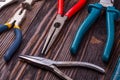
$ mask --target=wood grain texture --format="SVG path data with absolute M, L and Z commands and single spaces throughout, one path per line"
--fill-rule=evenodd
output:
M 88 4 L 97 2 L 100 0 L 89 0 L 84 8 L 75 15 L 69 20 L 65 23 L 64 27 L 61 31 L 62 34 L 59 35 L 56 41 L 51 48 L 46 56 L 41 55 L 41 51 L 43 47 L 45 40 L 47 36 L 52 23 L 54 20 L 56 16 L 57 7 L 57 0 L 43 0 L 36 3 L 36 4 L 32 6 L 32 11 L 28 11 L 26 16 L 26 20 L 22 23 L 21 27 L 23 36 L 23 40 L 21 45 L 19 49 L 17 50 L 9 63 L 5 63 L 2 58 L 5 52 L 10 45 L 14 39 L 15 36 L 13 30 L 8 31 L 4 33 L 0 34 L 0 80 L 60 80 L 59 78 L 52 73 L 48 71 L 44 70 L 41 69 L 23 62 L 19 61 L 18 56 L 19 55 L 25 55 L 23 54 L 29 55 L 40 56 L 59 61 L 84 61 L 92 63 L 98 65 L 102 67 L 106 70 L 106 74 L 104 75 L 86 68 L 60 68 L 62 72 L 63 72 L 67 75 L 75 80 L 110 80 L 110 78 L 114 69 L 117 59 L 120 54 L 120 48 L 119 50 L 120 44 L 120 39 L 119 41 L 120 35 L 120 21 L 116 22 L 115 25 L 115 40 L 113 48 L 111 54 L 112 54 L 109 63 L 106 64 L 102 62 L 101 58 L 106 41 L 106 25 L 105 21 L 106 17 L 104 14 L 101 15 L 97 21 L 96 21 L 85 35 L 79 48 L 77 55 L 73 56 L 70 53 L 69 49 L 74 38 L 74 36 L 76 32 L 80 25 L 88 15 L 87 9 L 88 7 L 87 6 Z M 19 2 L 0 11 L 0 23 L 2 24 L 6 22 L 14 13 L 13 9 L 14 10 L 23 0 L 19 0 Z M 78 0 L 65 0 L 65 11 L 69 10 L 77 1 Z M 115 4 L 116 8 L 120 10 L 119 0 L 116 0 Z

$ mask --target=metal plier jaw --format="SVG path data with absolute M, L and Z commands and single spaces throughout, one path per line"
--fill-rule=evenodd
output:
M 18 0 L 5 0 L 5 2 L 0 2 L 0 9 L 2 9 L 2 8 L 7 6 L 15 2 L 18 2 Z
M 68 17 L 66 16 L 61 16 L 59 13 L 56 17 L 56 18 L 53 23 L 48 34 L 48 36 L 45 43 L 41 53 L 43 54 L 47 54 L 48 50 L 49 50 L 53 43 L 56 39 L 62 28 Z
M 48 59 L 40 57 L 28 56 L 26 55 L 22 56 L 22 55 L 18 57 L 22 59 L 22 60 L 34 65 L 39 67 L 50 71 L 53 72 L 62 79 L 65 80 L 72 80 L 72 79 L 59 70 L 57 67 L 83 67 L 92 69 L 98 71 L 102 73 L 105 73 L 105 70 L 102 68 L 96 65 L 90 63 L 84 62 L 70 61 L 55 61 Z
M 88 16 L 85 20 L 81 25 L 78 30 L 75 37 L 70 49 L 70 50 L 72 54 L 76 54 L 78 50 L 79 46 L 84 34 L 85 34 L 92 25 L 98 18 L 102 12 L 102 11 L 105 6 L 106 10 L 105 8 L 106 12 L 106 20 L 107 34 L 107 38 L 105 47 L 103 53 L 102 59 L 104 62 L 108 62 L 108 61 L 110 57 L 110 55 L 114 41 L 114 32 L 115 34 L 114 26 L 115 28 L 114 23 L 114 21 L 118 19 L 120 16 L 120 11 L 118 10 L 113 6 L 114 0 L 113 1 L 109 0 L 101 0 L 100 3 L 90 4 L 88 8 L 89 15 Z
M 13 17 L 6 23 L 11 24 L 13 24 L 11 25 L 15 27 L 16 26 L 20 26 L 21 23 L 25 17 L 26 11 L 28 10 L 21 8 L 18 9 L 20 10 L 17 10 Z
M 114 0 L 100 0 L 100 2 L 98 3 L 102 4 L 103 7 L 106 7 L 113 6 L 114 2 Z

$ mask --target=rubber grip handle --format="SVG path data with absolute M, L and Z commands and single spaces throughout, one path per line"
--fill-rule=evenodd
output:
M 112 47 L 114 43 L 114 31 L 115 33 L 114 28 L 114 21 L 118 18 L 120 13 L 119 13 L 118 9 L 117 11 L 114 7 L 108 7 L 107 10 L 107 14 L 106 12 L 107 17 L 106 21 L 107 19 L 106 23 L 107 21 L 106 25 L 107 23 L 107 41 L 105 46 L 104 51 L 102 58 L 102 59 L 104 62 L 108 62 L 109 58 L 110 58 L 110 54 L 112 49 Z
M 100 14 L 101 12 L 102 7 L 103 8 L 101 4 L 96 4 L 98 3 L 89 5 L 89 10 L 90 14 L 88 16 L 79 28 L 77 32 L 73 42 L 70 49 L 71 53 L 72 54 L 76 54 L 78 50 L 78 48 L 80 44 L 82 38 L 85 33 L 96 20 Z
M 7 25 L 4 25 L 0 24 L 0 33 L 1 33 L 9 29 Z
M 13 55 L 20 45 L 22 40 L 22 33 L 20 29 L 14 28 L 14 30 L 16 37 L 14 41 L 11 45 L 6 52 L 4 56 L 4 60 L 7 62 L 10 60 Z
M 64 15 L 66 16 L 70 19 L 72 16 L 82 8 L 85 6 L 86 2 L 86 0 L 79 0 L 78 3 L 77 3 Z
M 63 15 L 64 11 L 64 0 L 58 0 L 58 12 L 56 13 Z
M 115 67 L 114 71 L 110 80 L 120 80 L 120 56 Z

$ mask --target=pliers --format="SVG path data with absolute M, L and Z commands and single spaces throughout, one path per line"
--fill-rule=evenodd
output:
M 120 15 L 120 12 L 113 6 L 114 0 L 100 0 L 100 1 L 99 3 L 91 4 L 88 6 L 88 10 L 90 14 L 88 16 L 79 28 L 77 32 L 73 42 L 71 46 L 70 50 L 72 54 L 76 54 L 77 52 L 82 38 L 85 33 L 96 20 L 99 16 L 102 11 L 102 9 L 104 9 L 105 7 L 106 13 L 106 19 L 107 35 L 108 35 L 107 38 L 107 43 L 106 43 L 102 58 L 102 59 L 104 62 L 108 62 L 110 55 L 111 50 L 114 42 L 114 21 L 118 19 Z
M 85 5 L 86 1 L 87 0 L 78 0 L 78 3 L 76 4 L 64 15 L 64 7 L 63 9 L 64 5 L 64 0 L 58 0 L 58 9 L 56 18 L 53 23 L 51 28 L 50 29 L 49 34 L 48 32 L 48 36 L 45 43 L 41 53 L 44 54 L 46 54 L 47 53 L 49 49 L 52 45 L 55 40 L 60 32 L 62 28 L 63 27 L 66 20 L 69 19 L 77 12 Z
M 22 59 L 22 60 L 27 62 L 31 64 L 39 67 L 43 69 L 45 69 L 54 73 L 63 80 L 72 80 L 72 79 L 59 70 L 57 67 L 83 67 L 91 69 L 98 71 L 102 73 L 105 73 L 105 70 L 102 68 L 96 65 L 90 63 L 84 62 L 70 61 L 55 61 L 48 59 L 40 57 L 37 57 L 25 55 L 23 56 L 24 55 L 20 55 L 19 58 Z
M 0 10 L 7 6 L 12 4 L 16 2 L 18 2 L 18 0 L 5 0 L 4 2 L 0 2 Z
M 16 12 L 12 18 L 6 23 L 4 25 L 0 25 L 0 33 L 4 32 L 4 31 L 8 30 L 13 27 L 14 28 L 14 32 L 16 36 L 16 37 L 14 41 L 11 45 L 7 50 L 4 56 L 4 60 L 7 62 L 11 59 L 13 55 L 20 45 L 22 41 L 22 33 L 20 27 L 20 25 L 24 19 L 26 14 L 27 10 L 29 10 L 29 6 L 30 8 L 33 2 L 33 0 L 24 0 L 26 1 L 22 2 L 22 6 L 20 6 L 20 7 Z
M 14 41 L 11 45 L 7 50 L 4 56 L 4 59 L 7 63 L 9 61 L 16 50 L 20 45 L 22 40 L 22 33 L 20 27 L 20 25 L 25 16 L 26 10 L 24 10 L 21 8 L 18 10 L 17 10 L 13 17 L 6 23 L 3 25 L 1 23 L 0 28 L 0 33 L 4 32 L 4 31 L 8 30 L 13 27 L 14 28 L 14 32 L 16 36 Z

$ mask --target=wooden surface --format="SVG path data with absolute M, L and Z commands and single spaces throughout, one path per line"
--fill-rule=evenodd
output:
M 44 57 L 54 60 L 67 61 L 80 61 L 89 62 L 97 65 L 100 66 L 106 70 L 106 74 L 104 75 L 92 70 L 80 67 L 81 68 L 60 68 L 64 73 L 75 80 L 110 80 L 110 78 L 114 69 L 117 59 L 120 53 L 120 47 L 119 49 L 120 43 L 119 39 L 120 37 L 120 21 L 116 22 L 115 25 L 115 40 L 114 45 L 112 49 L 111 56 L 109 63 L 106 64 L 102 62 L 101 57 L 103 53 L 104 46 L 106 42 L 106 32 L 105 15 L 101 15 L 101 16 L 90 29 L 85 35 L 79 48 L 79 52 L 74 56 L 71 55 L 69 49 L 72 42 L 74 38 L 74 36 L 79 26 L 87 16 L 88 14 L 87 10 L 87 6 L 88 4 L 97 2 L 100 0 L 88 0 L 86 7 L 84 8 L 80 11 L 74 16 L 73 16 L 71 20 L 67 21 L 59 36 L 49 52 L 46 56 L 43 56 Z M 42 49 L 49 30 L 53 21 L 55 21 L 54 20 L 56 16 L 57 7 L 56 9 L 57 4 L 57 0 L 43 0 L 38 2 L 32 7 L 32 11 L 28 11 L 26 16 L 26 20 L 22 23 L 21 27 L 23 35 L 23 39 L 22 43 L 20 47 L 16 52 L 9 63 L 5 63 L 2 58 L 5 52 L 10 45 L 14 39 L 15 35 L 12 29 L 9 31 L 1 34 L 0 37 L 0 80 L 59 80 L 59 78 L 52 73 L 48 71 L 35 67 L 20 61 L 18 58 L 18 55 L 25 55 L 23 54 L 29 55 L 42 56 L 41 54 L 42 53 L 40 53 Z M 20 4 L 22 0 L 19 0 L 19 3 L 13 5 L 6 8 L 0 12 L 0 23 L 2 24 L 6 22 L 14 13 L 14 9 Z M 65 12 L 77 2 L 77 0 L 65 0 L 66 5 L 65 6 Z M 115 4 L 116 8 L 120 10 L 120 0 L 116 0 Z

